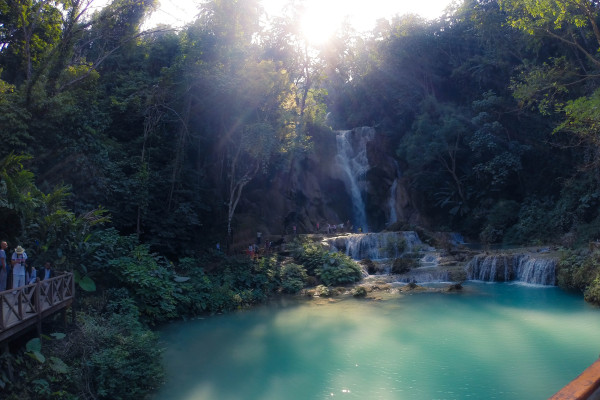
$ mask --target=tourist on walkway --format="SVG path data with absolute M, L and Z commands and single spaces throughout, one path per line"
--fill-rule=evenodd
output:
M 51 268 L 51 263 L 47 260 L 44 265 L 44 268 L 40 270 L 39 275 L 39 279 L 42 281 L 49 279 L 53 277 L 54 277 L 54 272 Z
M 26 283 L 27 285 L 36 283 L 38 281 L 37 276 L 37 270 L 29 264 L 26 269 Z
M 12 288 L 14 289 L 25 285 L 26 269 L 26 265 L 27 255 L 24 250 L 21 246 L 17 246 L 12 256 L 11 262 L 13 270 L 13 283 Z
M 7 289 L 8 268 L 6 260 L 6 254 L 5 250 L 7 247 L 7 242 L 3 240 L 0 244 L 0 291 L 3 291 Z

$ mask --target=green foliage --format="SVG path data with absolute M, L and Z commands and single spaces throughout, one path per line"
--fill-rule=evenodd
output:
M 600 105 L 600 89 L 596 89 L 590 97 L 581 97 L 577 99 L 568 101 L 562 109 L 566 118 L 562 123 L 555 128 L 555 132 L 564 131 L 570 132 L 586 140 L 590 141 L 596 145 L 600 145 L 599 139 L 597 133 L 600 126 L 600 118 L 598 115 L 597 110 Z
M 128 253 L 107 261 L 108 267 L 107 272 L 115 283 L 117 287 L 121 286 L 129 290 L 141 313 L 152 324 L 166 321 L 176 316 L 176 306 L 177 302 L 176 283 L 172 280 L 173 272 L 165 265 L 157 254 L 151 253 L 148 245 L 138 245 Z
M 191 279 L 177 285 L 178 297 L 178 314 L 183 316 L 196 315 L 205 312 L 216 313 L 246 307 L 263 301 L 280 287 L 280 278 L 278 272 L 278 264 L 275 257 L 264 257 L 255 262 L 245 257 L 230 257 L 218 252 L 212 252 L 199 259 L 189 258 L 182 258 L 177 266 L 179 273 L 184 274 Z M 210 266 L 211 270 L 208 274 L 202 266 Z
M 79 314 L 77 330 L 68 335 L 67 341 L 53 347 L 53 351 L 70 367 L 69 381 L 63 388 L 68 389 L 74 394 L 93 392 L 98 399 L 135 399 L 144 398 L 148 392 L 159 387 L 165 375 L 159 359 L 162 351 L 158 344 L 158 336 L 143 327 L 138 320 L 139 312 L 133 300 L 127 297 L 127 290 L 113 290 L 106 294 L 111 300 L 105 304 L 94 314 Z
M 587 301 L 591 301 L 600 304 L 598 301 L 598 281 L 600 277 L 600 252 L 596 251 L 592 252 L 581 251 L 568 251 L 562 256 L 557 268 L 557 282 L 560 287 L 569 290 L 576 290 L 582 292 Z
M 586 289 L 584 293 L 584 297 L 585 301 L 589 302 L 596 305 L 600 306 L 600 272 L 596 278 L 592 281 Z
M 362 279 L 362 271 L 360 266 L 349 257 L 347 255 L 339 253 L 329 253 L 329 255 L 321 265 L 315 270 L 315 274 L 324 284 L 328 286 L 350 284 L 358 281 Z
M 21 93 L 15 92 L 14 85 L 10 85 L 0 79 L 0 109 L 3 111 L 0 114 L 0 142 L 7 144 L 0 149 L 0 159 L 9 155 L 9 152 L 25 152 L 27 149 L 27 143 L 32 138 L 29 132 L 28 120 L 31 116 L 29 112 L 24 105 Z M 2 72 L 1 66 L 0 72 Z
M 292 263 L 287 263 L 282 266 L 280 271 L 281 281 L 281 285 L 284 292 L 289 293 L 296 293 L 302 289 L 305 285 L 308 278 L 305 268 L 299 265 Z
M 505 237 L 505 241 L 512 243 L 533 243 L 536 241 L 544 241 L 552 236 L 554 229 L 551 218 L 549 216 L 551 211 L 552 203 L 549 199 L 544 200 L 532 199 L 528 199 L 521 206 L 518 215 L 518 222 L 509 229 Z M 494 231 L 491 234 L 493 238 L 500 238 L 502 232 Z M 495 229 L 491 224 L 491 229 Z
M 313 242 L 308 242 L 302 243 L 298 241 L 292 244 L 290 248 L 296 261 L 304 267 L 309 275 L 314 275 L 327 286 L 336 285 L 342 285 L 356 282 L 362 279 L 362 270 L 360 266 L 347 255 L 328 251 L 318 244 Z
M 508 22 L 514 27 L 525 31 L 528 33 L 533 34 L 538 31 L 552 30 L 561 31 L 565 25 L 572 25 L 576 27 L 581 28 L 589 24 L 591 20 L 598 16 L 598 11 L 592 7 L 584 0 L 569 1 L 557 0 L 539 0 L 535 1 L 529 0 L 524 1 L 512 0 L 502 0 L 498 3 L 508 12 Z
M 41 363 L 43 363 L 47 360 L 45 358 L 41 352 L 41 342 L 39 338 L 34 338 L 27 342 L 26 347 L 26 354 L 30 356 L 35 359 Z
M 315 296 L 328 297 L 332 295 L 331 291 L 329 287 L 324 285 L 318 285 L 315 289 Z
M 519 220 L 520 205 L 514 201 L 499 201 L 492 207 L 487 216 L 485 225 L 480 235 L 480 240 L 484 243 L 497 243 L 502 242 L 507 231 L 511 227 Z
M 353 298 L 354 297 L 366 297 L 368 293 L 366 288 L 363 286 L 356 286 L 352 291 Z
M 62 333 L 54 333 L 49 336 L 43 335 L 44 349 L 40 338 L 34 338 L 29 340 L 24 347 L 17 352 L 4 352 L 0 358 L 0 364 L 2 372 L 0 372 L 0 387 L 9 399 L 34 398 L 61 398 L 70 399 L 75 398 L 65 387 L 70 383 L 69 376 L 71 369 L 62 359 L 58 357 L 54 350 L 56 346 L 63 345 L 62 340 L 67 336 Z M 18 395 L 11 395 L 11 393 L 18 393 Z

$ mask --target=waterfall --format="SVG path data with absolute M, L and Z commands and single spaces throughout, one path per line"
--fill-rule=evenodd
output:
M 447 270 L 429 271 L 425 271 L 413 270 L 408 273 L 403 275 L 399 280 L 401 282 L 408 283 L 413 282 L 417 283 L 440 282 L 446 282 L 450 281 L 450 275 Z
M 397 161 L 394 160 L 395 170 L 396 172 L 396 176 L 391 186 L 390 191 L 388 203 L 389 211 L 389 216 L 388 225 L 392 224 L 398 221 L 398 217 L 396 207 L 397 199 L 396 201 L 397 195 L 397 191 L 398 181 L 401 175 L 399 167 Z
M 398 182 L 398 178 L 394 179 L 394 180 L 390 189 L 390 195 L 388 203 L 388 206 L 390 210 L 390 215 L 388 223 L 388 225 L 390 225 L 398 221 L 396 209 L 396 191 Z
M 363 128 L 349 131 L 339 131 L 336 136 L 337 146 L 337 162 L 344 172 L 345 178 L 345 183 L 352 199 L 353 219 L 353 225 L 357 228 L 362 228 L 363 232 L 367 232 L 368 230 L 365 206 L 362 194 L 365 188 L 365 176 L 369 166 L 366 148 L 368 142 L 372 140 L 374 136 L 374 130 L 371 128 Z
M 529 283 L 545 285 L 555 285 L 556 279 L 555 271 L 556 267 L 556 260 L 541 258 L 533 258 L 529 256 L 523 256 L 518 258 L 517 263 L 517 280 Z
M 545 258 L 535 258 L 527 254 L 517 254 L 513 255 L 501 254 L 495 255 L 477 255 L 466 265 L 467 279 L 472 280 L 478 280 L 491 282 L 515 280 L 526 283 L 544 285 L 555 285 L 556 278 L 555 274 L 556 260 Z
M 354 234 L 330 238 L 327 238 L 323 241 L 330 246 L 331 250 L 336 251 L 342 251 L 353 259 L 358 260 L 366 259 L 377 260 L 400 257 L 404 252 L 410 252 L 423 245 L 416 232 L 409 231 L 403 232 L 389 232 L 358 234 Z

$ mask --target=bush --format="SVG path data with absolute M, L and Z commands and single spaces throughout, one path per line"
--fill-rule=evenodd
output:
M 294 258 L 298 263 L 305 267 L 308 274 L 316 276 L 321 282 L 328 286 L 337 285 L 342 285 L 356 282 L 362 279 L 362 268 L 347 255 L 328 251 L 319 244 L 308 242 L 303 243 L 296 241 L 291 247 L 291 251 Z
M 308 277 L 305 268 L 299 265 L 293 263 L 289 263 L 282 266 L 280 273 L 281 279 L 281 285 L 284 292 L 289 293 L 296 293 L 304 287 Z
M 315 295 L 318 296 L 327 297 L 331 295 L 331 293 L 330 289 L 326 286 L 322 285 L 318 285 L 315 289 Z
M 367 293 L 367 289 L 363 286 L 356 286 L 352 291 L 352 295 L 355 297 L 366 297 Z
M 584 298 L 586 301 L 596 305 L 600 305 L 600 274 L 593 281 L 586 289 L 584 293 Z
M 561 288 L 585 292 L 588 287 L 600 276 L 600 252 L 572 251 L 564 254 L 558 264 L 557 269 L 557 278 L 558 284 Z
M 488 214 L 486 224 L 480 235 L 480 240 L 484 243 L 488 244 L 501 242 L 507 229 L 515 223 L 518 219 L 520 206 L 517 202 L 510 200 L 501 200 L 493 205 Z
M 584 295 L 584 299 L 589 302 L 600 306 L 600 251 L 589 252 L 581 250 L 580 252 L 573 251 L 565 253 L 558 264 L 557 271 L 557 278 L 558 284 L 561 288 L 581 291 Z
M 158 336 L 142 326 L 138 319 L 140 313 L 132 299 L 128 297 L 125 290 L 109 290 L 107 297 L 112 299 L 98 314 L 78 314 L 77 329 L 68 335 L 66 339 L 44 348 L 64 360 L 69 369 L 69 387 L 64 381 L 59 390 L 69 390 L 79 398 L 90 398 L 90 395 L 99 400 L 125 400 L 146 398 L 148 394 L 157 389 L 163 383 L 164 373 L 161 363 L 161 349 L 158 344 Z
M 131 252 L 109 261 L 109 271 L 117 285 L 128 288 L 142 314 L 150 324 L 154 324 L 166 321 L 177 316 L 176 307 L 177 301 L 176 284 L 173 280 L 173 273 L 164 266 L 159 263 L 159 257 L 150 253 L 148 245 L 138 245 Z
M 323 264 L 314 271 L 316 275 L 326 286 L 341 285 L 357 282 L 362 278 L 362 268 L 348 256 L 340 253 L 328 253 L 328 256 Z
M 533 243 L 539 241 L 545 241 L 551 238 L 556 233 L 556 227 L 550 217 L 554 202 L 549 199 L 544 199 L 528 198 L 522 205 L 519 211 L 517 223 L 505 231 L 504 240 L 505 243 Z

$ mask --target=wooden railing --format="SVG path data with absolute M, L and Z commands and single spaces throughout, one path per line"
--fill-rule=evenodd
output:
M 0 292 L 0 342 L 33 325 L 38 323 L 38 331 L 41 331 L 41 323 L 42 319 L 71 305 L 74 297 L 74 279 L 72 273 L 65 273 L 52 278 L 18 288 Z
M 600 399 L 600 358 L 585 370 L 576 378 L 558 392 L 552 396 L 549 400 L 596 400 Z

